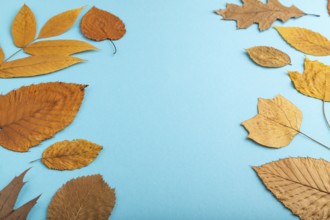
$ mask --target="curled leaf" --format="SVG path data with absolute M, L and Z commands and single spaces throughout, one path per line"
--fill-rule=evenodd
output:
M 251 59 L 257 64 L 261 66 L 268 67 L 282 67 L 291 63 L 291 60 L 289 56 L 285 53 L 275 48 L 266 46 L 255 46 L 257 47 L 253 47 L 246 50 Z
M 3 63 L 5 56 L 2 48 L 0 48 L 0 64 Z
M 1 105 L 0 112 L 0 145 L 10 150 L 20 152 L 26 152 L 32 147 L 37 145 L 44 140 L 50 138 L 70 124 L 76 116 L 84 97 L 84 93 L 85 85 L 75 84 L 57 82 L 55 83 L 46 83 L 22 87 L 20 89 L 11 91 L 6 95 L 0 95 L 0 101 Z

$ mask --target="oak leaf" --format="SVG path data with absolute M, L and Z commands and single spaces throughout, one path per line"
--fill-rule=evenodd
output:
M 38 55 L 51 55 L 55 54 L 60 55 L 69 55 L 81 52 L 92 50 L 96 50 L 97 48 L 90 44 L 86 42 L 77 40 L 44 40 L 46 41 L 41 41 L 31 44 L 24 48 L 24 52 L 35 56 Z
M 257 47 L 253 47 L 246 50 L 250 58 L 257 64 L 261 66 L 268 67 L 282 67 L 291 63 L 291 60 L 289 56 L 285 53 L 275 48 L 266 46 L 255 46 Z
M 10 150 L 20 152 L 26 152 L 32 147 L 37 145 L 44 140 L 50 138 L 70 124 L 76 116 L 84 97 L 84 93 L 85 85 L 57 82 L 52 83 L 45 83 L 21 87 L 20 89 L 11 91 L 6 95 L 0 95 L 0 101 L 1 105 L 0 110 L 0 145 Z
M 304 28 L 294 27 L 275 27 L 275 28 L 286 42 L 296 49 L 306 54 L 308 54 L 318 56 L 323 56 L 330 55 L 330 41 L 325 37 L 318 33 Z
M 272 24 L 277 20 L 281 20 L 284 22 L 292 18 L 297 18 L 306 15 L 303 11 L 294 6 L 288 7 L 283 6 L 278 0 L 270 0 L 265 4 L 258 0 L 243 0 L 243 6 L 232 4 L 227 4 L 227 9 L 222 9 L 215 11 L 218 15 L 222 16 L 224 20 L 237 20 L 237 28 L 247 28 L 253 24 L 253 23 L 257 23 L 259 26 L 259 30 L 263 31 L 271 27 Z
M 24 4 L 23 6 L 18 13 L 15 18 L 12 25 L 12 34 L 14 42 L 16 46 L 22 48 L 24 47 L 33 41 L 34 41 L 36 34 L 36 20 L 34 14 L 28 6 Z
M 258 143 L 264 146 L 274 148 L 280 148 L 288 145 L 292 140 L 296 134 L 300 133 L 300 127 L 302 119 L 302 112 L 294 105 L 288 100 L 282 96 L 279 95 L 272 99 L 266 99 L 258 98 L 258 114 L 254 117 L 250 119 L 243 122 L 242 125 L 247 129 L 249 133 L 248 137 Z
M 63 55 L 42 55 L 40 56 L 31 56 L 7 62 L 2 63 L 0 66 L 0 78 L 28 77 L 33 76 L 42 75 L 57 71 L 78 63 L 83 62 L 84 60 L 74 57 Z
M 79 177 L 68 182 L 59 189 L 54 196 L 48 208 L 48 220 L 62 220 L 83 219 L 108 220 L 109 217 L 115 204 L 116 197 L 115 196 L 115 190 L 109 187 L 107 183 L 103 179 L 101 175 L 94 175 L 90 176 Z
M 267 189 L 271 191 L 276 198 L 302 220 L 319 219 L 329 219 L 330 207 L 329 209 L 330 197 L 330 163 L 322 159 L 304 158 L 287 158 L 256 167 L 252 167 L 256 172 L 267 188 Z
M 69 141 L 65 140 L 65 141 L 58 142 L 52 145 L 43 152 L 41 161 L 49 168 L 59 170 L 72 170 L 80 168 L 86 166 L 92 162 L 98 155 L 101 150 L 102 150 L 102 146 L 96 144 L 82 139 L 77 139 L 79 140 Z
M 5 56 L 2 48 L 0 48 L 0 64 L 3 63 Z
M 19 193 L 24 185 L 23 179 L 28 170 L 26 170 L 21 174 L 13 179 L 7 186 L 0 191 L 0 219 L 3 220 L 25 220 L 27 217 L 30 211 L 36 203 L 40 196 L 37 197 L 31 200 L 20 207 L 16 209 L 14 209 L 15 204 L 18 197 Z

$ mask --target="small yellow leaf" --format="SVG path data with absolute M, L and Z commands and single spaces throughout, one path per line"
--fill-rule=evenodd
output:
M 42 56 L 33 56 L 7 62 L 0 64 L 0 78 L 5 78 L 26 77 L 46 74 L 60 70 L 70 66 L 84 61 L 79 58 L 61 55 L 46 55 Z
M 24 48 L 24 51 L 29 54 L 34 55 L 49 55 L 53 54 L 62 55 L 69 55 L 85 51 L 93 50 L 97 49 L 97 48 L 90 44 L 86 42 L 77 40 L 45 40 L 47 41 L 42 41 L 31 44 Z
M 36 31 L 36 20 L 34 14 L 28 6 L 24 4 L 23 6 L 18 13 L 15 18 L 12 25 L 12 34 L 14 42 L 16 46 L 22 48 L 29 44 L 30 43 L 35 39 Z
M 247 49 L 247 52 L 251 59 L 256 63 L 261 66 L 268 67 L 282 67 L 291 63 L 291 60 L 289 56 L 285 53 L 279 50 L 272 47 L 264 46 L 258 46 Z
M 42 28 L 39 34 L 38 39 L 45 38 L 47 38 L 60 35 L 70 29 L 77 19 L 81 11 L 84 7 L 79 8 L 66 11 L 55 16 L 48 20 L 44 26 Z
M 304 53 L 317 56 L 323 56 L 330 55 L 330 41 L 325 37 L 318 33 L 304 28 L 292 27 L 275 27 L 275 28 L 287 43 L 288 43 L 293 47 L 298 50 Z
M 3 51 L 1 47 L 0 49 L 0 65 L 4 60 L 5 56 Z
M 60 142 L 54 144 L 48 148 L 43 152 L 42 158 L 42 162 L 49 168 L 59 170 L 72 170 L 80 168 L 86 166 L 92 162 L 98 155 L 101 150 L 102 150 L 102 146 L 96 144 L 82 139 L 71 141 L 67 141 L 67 140 Z

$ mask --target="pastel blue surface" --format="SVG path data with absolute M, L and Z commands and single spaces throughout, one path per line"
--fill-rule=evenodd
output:
M 158 1 L 150 0 L 86 0 L 82 1 L 52 0 L 19 0 L 7 1 L 1 0 L 0 15 L 0 43 L 7 55 L 17 50 L 13 45 L 10 32 L 11 22 L 23 3 L 27 3 L 36 14 L 39 29 L 51 16 L 68 9 L 88 5 L 83 14 L 93 5 L 115 13 L 123 19 L 128 30 L 124 38 L 116 42 L 118 53 L 112 56 L 113 48 L 109 42 L 90 42 L 102 50 L 76 55 L 89 61 L 55 73 L 38 77 L 0 80 L 0 91 L 4 93 L 22 86 L 35 83 L 59 81 L 89 84 L 82 107 L 73 123 L 53 138 L 23 154 L 12 152 L 0 147 L 0 188 L 4 187 L 13 177 L 29 167 L 33 167 L 26 177 L 27 184 L 23 188 L 16 205 L 20 205 L 42 193 L 38 202 L 29 215 L 30 220 L 46 219 L 48 205 L 56 191 L 69 180 L 79 176 L 100 173 L 111 186 L 116 188 L 117 202 L 111 220 L 139 219 L 297 219 L 268 192 L 250 167 L 290 156 L 308 156 L 318 158 L 330 159 L 330 152 L 305 138 L 298 135 L 288 147 L 277 150 L 264 148 L 246 139 L 247 132 L 240 126 L 241 122 L 255 115 L 258 97 L 271 98 L 278 94 L 285 96 L 301 109 L 304 115 L 302 130 L 321 141 L 330 144 L 330 134 L 322 116 L 320 101 L 300 95 L 293 87 L 287 75 L 287 70 L 303 70 L 303 62 L 305 55 L 293 49 L 284 42 L 273 28 L 261 33 L 255 25 L 246 30 L 237 30 L 234 22 L 222 20 L 211 11 L 225 7 L 225 1 L 205 0 Z M 96 160 L 90 166 L 77 170 L 64 172 L 49 170 L 40 161 L 30 165 L 29 161 L 39 158 L 45 148 L 59 140 L 82 138 L 104 145 L 104 149 Z M 277 25 L 306 27 L 330 37 L 330 19 L 326 10 L 326 1 L 283 1 L 287 5 L 294 4 L 308 13 L 321 14 L 320 18 L 308 16 L 283 23 L 276 21 Z M 292 66 L 276 69 L 261 68 L 250 61 L 243 49 L 258 45 L 270 45 L 286 52 L 292 57 Z M 58 38 L 63 39 L 83 39 L 77 22 L 71 30 Z M 330 64 L 328 57 L 316 58 Z M 237 0 L 227 0 L 232 3 L 241 3 Z

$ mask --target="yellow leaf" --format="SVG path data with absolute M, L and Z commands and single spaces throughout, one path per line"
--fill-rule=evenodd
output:
M 56 143 L 51 146 L 44 151 L 42 157 L 42 162 L 49 168 L 59 170 L 72 170 L 80 168 L 86 166 L 92 162 L 98 155 L 101 149 L 102 151 L 102 146 L 96 144 L 82 139 L 71 141 L 64 141 Z
M 304 28 L 292 27 L 275 27 L 276 29 L 286 42 L 296 49 L 304 53 L 317 56 L 323 56 L 330 55 L 330 41 L 325 37 L 318 33 Z
M 14 42 L 16 46 L 22 48 L 29 44 L 30 43 L 35 39 L 36 31 L 36 20 L 34 14 L 28 6 L 24 4 L 23 6 L 18 13 L 15 18 L 12 25 L 12 34 Z
M 294 71 L 288 73 L 296 89 L 303 94 L 312 97 L 326 101 L 330 101 L 330 67 L 318 61 L 312 61 L 307 58 L 306 57 L 304 65 L 304 74 L 299 74 L 301 73 Z
M 12 91 L 6 95 L 0 95 L 0 101 L 1 105 L 0 112 L 0 145 L 12 151 L 24 152 L 28 151 L 31 147 L 38 145 L 40 142 L 53 136 L 58 132 L 68 126 L 74 119 L 79 109 L 84 97 L 84 93 L 85 85 L 56 82 L 54 83 L 45 83 L 21 87 L 20 89 Z
M 0 65 L 4 60 L 5 56 L 3 51 L 1 47 L 0 49 Z
M 24 51 L 29 54 L 34 55 L 49 55 L 53 54 L 62 55 L 69 55 L 85 51 L 98 49 L 92 45 L 86 42 L 77 40 L 49 40 L 45 41 L 42 41 L 31 44 L 24 48 Z
M 75 22 L 79 15 L 81 11 L 84 7 L 79 8 L 66 11 L 55 16 L 48 20 L 44 26 L 42 28 L 39 34 L 38 39 L 45 38 L 47 38 L 59 35 L 65 32 L 70 29 Z
M 282 67 L 291 63 L 291 60 L 289 56 L 285 53 L 279 50 L 272 47 L 262 46 L 258 46 L 247 49 L 247 52 L 251 59 L 256 63 L 261 66 L 268 67 Z
M 282 204 L 290 210 L 302 220 L 323 219 L 329 219 L 330 187 L 330 163 L 322 159 L 304 158 L 287 158 L 256 167 L 252 167 L 256 172 L 265 185 Z
M 296 134 L 300 133 L 300 127 L 302 119 L 302 114 L 300 110 L 288 100 L 282 96 L 279 95 L 272 99 L 265 99 L 259 98 L 258 103 L 258 114 L 254 117 L 250 119 L 243 122 L 242 125 L 248 130 L 249 134 L 248 138 L 249 138 L 262 145 L 273 148 L 280 148 L 288 145 L 292 140 Z
M 60 70 L 70 66 L 84 61 L 84 60 L 77 58 L 68 56 L 60 55 L 46 55 L 42 56 L 33 56 L 7 62 L 0 64 L 0 78 L 5 78 L 26 77 L 46 74 Z

